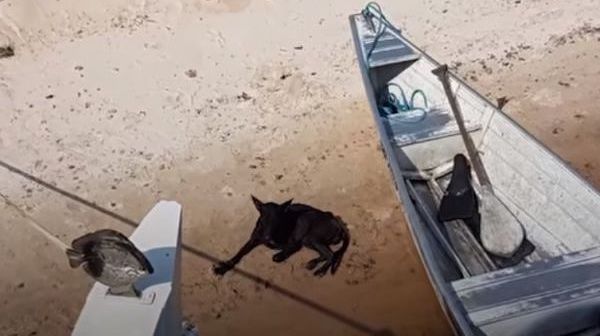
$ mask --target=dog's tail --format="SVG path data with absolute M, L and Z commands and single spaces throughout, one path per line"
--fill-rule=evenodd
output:
M 343 221 L 338 217 L 336 217 L 341 229 L 342 246 L 335 252 L 334 252 L 332 265 L 331 268 L 331 274 L 335 273 L 341 264 L 343 257 L 349 245 L 350 241 L 350 236 L 348 231 Z

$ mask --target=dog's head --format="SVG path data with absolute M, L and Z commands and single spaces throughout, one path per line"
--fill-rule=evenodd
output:
M 264 239 L 269 240 L 270 238 L 271 229 L 277 225 L 285 218 L 285 214 L 289 207 L 292 203 L 293 199 L 291 199 L 283 203 L 279 204 L 272 202 L 268 202 L 264 203 L 254 196 L 252 195 L 252 200 L 254 204 L 260 215 L 257 221 L 257 227 L 260 228 Z

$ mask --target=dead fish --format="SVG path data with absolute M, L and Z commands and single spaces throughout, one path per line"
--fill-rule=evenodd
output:
M 147 259 L 126 236 L 114 230 L 106 229 L 84 235 L 72 241 L 72 247 L 66 250 L 70 267 L 75 268 L 81 266 L 87 274 L 97 281 L 109 287 L 109 293 L 120 295 L 134 294 L 139 297 L 138 291 L 132 286 L 138 279 L 154 272 L 153 267 Z

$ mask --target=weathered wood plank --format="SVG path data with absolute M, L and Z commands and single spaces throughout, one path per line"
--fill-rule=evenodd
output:
M 410 180 L 406 180 L 408 190 L 417 208 L 420 212 L 422 217 L 428 225 L 429 228 L 436 238 L 438 242 L 449 258 L 453 260 L 455 265 L 460 271 L 463 277 L 467 277 L 471 275 L 485 273 L 487 270 L 481 268 L 478 264 L 474 264 L 470 261 L 469 254 L 460 256 L 462 250 L 460 246 L 452 246 L 442 231 L 439 226 L 440 225 L 435 218 L 435 211 L 432 207 L 428 206 L 428 202 L 424 199 L 427 195 L 422 190 L 420 193 Z
M 486 135 L 483 144 L 484 155 L 482 157 L 495 188 L 499 189 L 522 209 L 527 209 L 529 215 L 533 217 L 556 237 L 560 237 L 562 242 L 572 251 L 598 246 L 598 236 L 597 217 L 592 213 L 568 196 L 565 189 L 559 189 L 555 187 L 557 183 L 547 176 L 543 170 L 531 163 L 530 156 L 523 155 L 520 151 L 509 144 L 494 131 L 490 130 Z M 572 201 L 565 201 L 568 197 Z
M 586 230 L 578 225 L 577 221 L 573 218 L 551 199 L 545 190 L 539 188 L 539 185 L 522 175 L 523 171 L 519 171 L 500 156 L 499 152 L 493 150 L 489 147 L 485 147 L 486 154 L 484 157 L 484 163 L 486 166 L 495 190 L 500 191 L 520 207 L 526 211 L 528 215 L 536 219 L 538 223 L 542 223 L 547 231 L 551 232 L 556 237 L 571 250 L 579 250 L 593 247 L 598 245 L 597 240 Z
M 549 176 L 543 168 L 532 163 L 535 158 L 522 151 L 522 147 L 517 147 L 513 146 L 506 141 L 507 136 L 500 137 L 497 131 L 491 129 L 484 142 L 488 142 L 489 148 L 495 151 L 501 155 L 505 161 L 517 163 L 519 168 L 519 172 L 528 180 L 536 186 L 573 218 L 583 227 L 591 233 L 597 238 L 600 238 L 598 222 L 600 214 L 599 209 L 592 208 L 583 204 L 577 200 L 577 195 L 572 194 L 569 190 L 569 183 L 576 183 L 579 181 L 569 181 L 572 179 L 567 174 L 555 175 L 556 177 Z M 566 188 L 562 186 L 566 184 Z
M 518 219 L 522 224 L 526 232 L 526 236 L 536 247 L 535 253 L 539 255 L 542 258 L 554 257 L 566 253 L 575 251 L 568 248 L 565 244 L 561 242 L 560 238 L 555 236 L 544 226 L 537 221 L 534 217 L 530 216 L 526 210 L 520 207 L 509 197 L 500 190 L 496 190 L 496 193 L 499 198 Z
M 521 130 L 513 126 L 505 116 L 498 114 L 492 120 L 490 127 L 493 130 L 508 143 L 530 160 L 532 164 L 540 169 L 547 176 L 559 186 L 567 191 L 570 197 L 577 201 L 589 211 L 593 213 L 596 218 L 600 218 L 600 195 L 589 185 L 577 176 L 546 150 L 540 146 Z
M 527 335 L 532 334 L 551 335 L 568 333 L 597 323 L 596 309 L 589 309 L 600 304 L 600 248 L 595 248 L 529 264 L 456 281 L 452 285 L 472 321 L 488 335 L 504 335 L 508 329 L 512 335 Z

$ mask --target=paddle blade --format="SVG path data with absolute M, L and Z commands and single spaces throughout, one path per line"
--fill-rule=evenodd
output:
M 512 257 L 522 244 L 525 237 L 524 229 L 517 219 L 496 196 L 489 187 L 482 187 L 480 212 L 481 216 L 480 233 L 481 242 L 483 246 L 489 253 L 506 258 Z
M 508 258 L 499 257 L 491 254 L 491 258 L 496 265 L 501 268 L 511 267 L 516 265 L 523 261 L 523 259 L 535 251 L 536 248 L 535 245 L 526 238 L 525 238 L 523 242 L 519 248 L 512 257 Z
M 449 221 L 459 219 L 466 219 L 474 217 L 478 210 L 478 204 L 476 195 L 471 184 L 470 169 L 466 156 L 459 154 L 454 157 L 454 163 L 451 180 L 447 188 L 446 193 L 443 197 L 440 204 L 438 215 L 440 221 Z
M 440 221 L 449 221 L 459 219 L 465 219 L 473 217 L 477 212 L 477 200 L 473 191 L 468 191 L 460 195 L 448 193 L 442 198 L 438 212 Z

